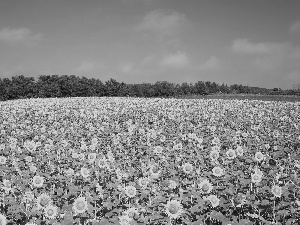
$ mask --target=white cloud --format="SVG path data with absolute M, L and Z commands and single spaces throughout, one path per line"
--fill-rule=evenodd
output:
M 187 22 L 186 16 L 183 14 L 174 11 L 172 12 L 168 11 L 156 10 L 147 14 L 143 19 L 141 23 L 136 26 L 137 31 L 147 32 L 151 32 L 156 34 L 162 37 L 176 35 L 180 30 Z
M 74 70 L 75 73 L 84 73 L 95 72 L 99 72 L 101 71 L 98 71 L 104 67 L 103 63 L 89 60 L 83 60 Z
M 232 51 L 236 53 L 251 54 L 267 54 L 272 52 L 277 46 L 271 43 L 252 43 L 247 39 L 238 39 L 234 40 L 231 47 Z
M 211 57 L 206 61 L 204 63 L 200 64 L 199 69 L 202 70 L 215 70 L 219 69 L 221 64 L 218 58 L 214 56 Z
M 300 46 L 295 46 L 288 42 L 268 42 L 252 43 L 247 39 L 237 39 L 232 42 L 231 48 L 233 52 L 246 55 L 250 55 L 254 57 L 253 61 L 249 61 L 251 65 L 254 66 L 264 72 L 276 70 L 285 68 L 285 70 L 294 68 L 299 67 L 300 55 Z
M 296 21 L 290 26 L 290 32 L 296 34 L 300 34 L 300 20 Z
M 179 68 L 188 67 L 186 66 L 190 65 L 190 60 L 186 53 L 182 52 L 178 52 L 174 54 L 171 54 L 164 56 L 160 63 L 161 65 L 170 67 Z
M 153 56 L 155 55 L 150 55 L 146 57 L 141 61 L 141 64 L 142 66 L 147 65 L 153 61 L 155 57 Z
M 13 29 L 9 27 L 8 27 L 0 30 L 0 40 L 4 42 L 11 43 L 33 43 L 37 41 L 41 40 L 43 35 L 41 33 L 35 34 L 29 29 L 27 28 L 23 28 Z
M 134 69 L 135 63 L 131 62 L 127 62 L 123 64 L 122 64 L 120 68 L 120 70 L 124 73 L 130 73 L 134 72 Z

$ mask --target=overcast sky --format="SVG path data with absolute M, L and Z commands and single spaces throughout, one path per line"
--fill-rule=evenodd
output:
M 131 83 L 166 81 L 175 83 L 205 81 L 214 81 L 218 83 L 235 84 L 272 88 L 277 87 L 285 89 L 292 88 L 294 84 L 300 84 L 300 0 L 295 0 L 0 0 L 0 78 L 22 74 L 26 76 L 51 75 L 74 75 L 98 78 L 103 81 L 113 78 L 120 82 Z

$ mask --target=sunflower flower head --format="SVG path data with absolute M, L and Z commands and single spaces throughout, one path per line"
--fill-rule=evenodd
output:
M 2 214 L 0 214 L 0 224 L 2 225 L 6 225 L 7 224 L 7 220 L 5 216 Z
M 210 184 L 209 180 L 205 179 L 206 180 L 201 181 L 199 185 L 198 183 L 198 188 L 199 188 L 201 193 L 206 194 L 208 194 L 212 191 L 213 187 L 211 183 Z
M 51 204 L 49 205 L 48 206 L 44 208 L 44 214 L 46 218 L 51 219 L 55 219 L 57 216 L 58 212 L 58 208 L 55 206 Z
M 130 223 L 132 219 L 127 215 L 123 215 L 118 217 L 119 219 L 119 221 L 120 225 L 130 225 Z
M 258 184 L 261 182 L 262 178 L 262 174 L 255 172 L 257 173 L 251 174 L 251 179 L 253 183 Z
M 90 172 L 89 169 L 88 169 L 84 167 L 82 167 L 80 173 L 81 174 L 83 178 L 88 178 L 90 176 Z
M 236 157 L 236 153 L 233 149 L 229 149 L 226 153 L 228 159 L 231 160 L 235 159 Z
M 254 157 L 256 161 L 260 162 L 264 160 L 265 158 L 265 157 L 262 152 L 258 151 L 258 153 L 257 151 Z
M 42 187 L 44 182 L 44 178 L 42 176 L 36 175 L 35 175 L 32 180 L 32 185 L 35 187 Z
M 221 176 L 225 173 L 224 172 L 222 168 L 218 166 L 215 166 L 212 171 L 214 176 L 220 177 Z
M 165 211 L 170 218 L 175 219 L 179 217 L 180 217 L 180 216 L 183 212 L 183 207 L 179 201 L 177 200 L 170 200 L 172 201 L 168 201 L 165 207 Z
M 137 192 L 135 187 L 131 185 L 127 186 L 125 188 L 125 194 L 130 198 L 135 197 Z
M 73 204 L 73 207 L 72 208 L 76 214 L 84 213 L 87 209 L 88 208 L 88 204 L 85 198 L 86 197 L 78 197 Z
M 274 185 L 271 190 L 271 191 L 275 197 L 276 197 L 280 198 L 282 194 L 282 188 L 280 186 L 276 185 Z
M 38 209 L 43 209 L 50 205 L 51 203 L 52 205 L 52 200 L 50 196 L 46 193 L 43 193 L 39 195 L 36 200 L 36 205 Z
M 215 195 L 210 195 L 204 199 L 209 200 L 213 208 L 218 206 L 220 202 L 220 199 Z
M 187 174 L 188 174 L 192 173 L 193 169 L 193 165 L 189 163 L 185 163 L 184 165 L 183 163 L 182 169 L 183 167 L 183 171 Z
M 215 149 L 211 151 L 210 154 L 210 159 L 213 161 L 217 161 L 219 157 L 219 151 Z
M 136 214 L 137 216 L 138 212 L 138 209 L 134 207 L 130 207 L 132 208 L 128 208 L 126 211 L 122 212 L 130 218 L 134 218 Z

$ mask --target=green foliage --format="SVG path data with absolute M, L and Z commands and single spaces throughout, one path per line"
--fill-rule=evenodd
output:
M 244 86 L 236 84 L 229 86 L 225 84 L 220 85 L 215 82 L 205 81 L 199 81 L 194 84 L 185 82 L 181 84 L 176 84 L 165 81 L 158 81 L 153 84 L 149 83 L 135 84 L 127 84 L 111 78 L 104 83 L 101 80 L 93 78 L 80 77 L 73 75 L 40 75 L 37 81 L 32 77 L 26 77 L 22 75 L 18 75 L 11 78 L 11 80 L 7 78 L 0 79 L 0 101 L 29 98 L 48 98 L 71 97 L 103 97 L 101 96 L 120 97 L 184 97 L 208 95 L 220 95 L 237 94 L 272 95 L 280 96 L 283 95 L 300 95 L 299 90 L 283 90 L 279 88 L 268 89 L 264 88 Z M 284 97 L 282 100 L 285 101 Z

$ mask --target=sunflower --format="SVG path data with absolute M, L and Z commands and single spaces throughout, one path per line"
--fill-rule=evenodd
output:
M 37 167 L 36 166 L 32 164 L 32 165 L 29 166 L 30 171 L 34 173 L 37 171 Z
M 12 186 L 10 180 L 4 179 L 3 180 L 3 187 L 9 189 L 11 189 Z
M 218 166 L 214 167 L 212 171 L 214 176 L 215 176 L 219 177 L 223 175 L 224 173 L 222 168 Z
M 210 158 L 213 162 L 214 161 L 218 160 L 219 156 L 219 151 L 217 150 L 212 150 L 210 153 Z
M 32 182 L 33 186 L 38 187 L 42 187 L 44 182 L 44 178 L 41 176 L 37 175 L 33 177 Z
M 172 180 L 168 181 L 170 182 L 169 187 L 170 189 L 174 189 L 178 186 L 177 185 L 176 181 Z
M 48 194 L 44 193 L 43 193 L 39 195 L 36 200 L 36 205 L 38 209 L 40 209 L 45 208 L 51 204 L 52 204 L 52 200 L 50 196 Z
M 89 169 L 88 169 L 84 167 L 82 167 L 80 173 L 82 176 L 82 177 L 87 178 L 90 176 L 90 172 Z
M 55 219 L 57 216 L 58 212 L 57 212 L 58 210 L 56 206 L 50 204 L 49 206 L 48 204 L 48 206 L 44 208 L 44 214 L 46 218 L 51 219 Z
M 107 161 L 104 155 L 103 157 L 98 160 L 98 166 L 101 168 L 107 168 Z
M 92 144 L 93 145 L 97 145 L 98 143 L 98 139 L 95 137 L 91 140 Z
M 83 213 L 87 210 L 88 206 L 88 204 L 85 198 L 86 197 L 78 197 L 73 204 L 73 207 L 72 208 L 76 214 Z
M 143 188 L 146 188 L 150 181 L 151 180 L 147 177 L 142 177 L 141 178 L 140 177 L 138 181 L 139 185 Z
M 120 225 L 130 225 L 130 221 L 132 220 L 128 215 L 125 215 L 117 217 L 119 218 L 119 221 Z
M 95 153 L 89 153 L 88 155 L 88 159 L 89 163 L 94 163 L 96 159 L 97 154 Z
M 256 151 L 255 157 L 254 157 L 256 161 L 261 162 L 263 160 L 264 160 L 265 157 L 264 156 L 262 152 L 258 151 L 257 153 Z
M 226 154 L 228 158 L 228 159 L 232 160 L 232 159 L 236 158 L 236 153 L 233 149 L 229 149 L 226 153 Z
M 25 159 L 26 163 L 29 163 L 33 161 L 32 157 L 31 156 L 27 156 L 23 159 Z
M 159 170 L 159 166 L 158 164 L 154 164 L 150 166 L 150 170 L 149 170 L 151 177 L 151 178 L 155 179 L 159 177 L 161 171 Z
M 205 198 L 210 201 L 212 205 L 212 207 L 217 207 L 219 205 L 220 199 L 215 195 L 211 195 Z
M 76 152 L 72 152 L 72 158 L 74 159 L 78 159 L 79 158 L 79 154 Z
M 25 141 L 24 146 L 27 150 L 31 152 L 35 151 L 37 147 L 34 141 Z
M 115 160 L 113 152 L 110 150 L 107 152 L 107 158 L 110 162 L 114 162 Z
M 65 175 L 68 176 L 73 176 L 75 172 L 74 171 L 72 168 L 67 168 L 69 169 L 65 170 Z
M 95 151 L 97 147 L 97 146 L 92 144 L 92 145 L 89 146 L 89 148 L 91 151 Z
M 131 185 L 130 185 L 126 187 L 125 188 L 125 194 L 129 197 L 131 198 L 132 197 L 136 196 L 136 192 L 137 192 L 135 187 Z
M 122 212 L 130 218 L 134 218 L 134 216 L 138 214 L 138 209 L 134 207 L 130 207 L 132 208 L 128 208 L 126 211 Z
M 244 152 L 243 148 L 241 147 L 243 146 L 237 146 L 236 151 L 236 152 L 238 156 L 242 156 Z
M 183 167 L 183 171 L 187 174 L 190 174 L 193 170 L 193 165 L 189 163 L 185 163 L 182 167 Z
M 220 143 L 220 139 L 218 137 L 214 137 L 213 141 L 212 139 L 212 144 L 215 145 L 221 144 Z M 214 129 L 217 129 L 214 127 L 213 125 Z
M 0 214 L 0 225 L 6 225 L 7 224 L 7 220 L 5 216 L 2 214 Z
M 256 172 L 257 173 L 251 174 L 251 176 L 252 182 L 257 184 L 261 182 L 262 178 L 262 174 L 260 174 Z
M 276 197 L 280 198 L 282 194 L 282 188 L 280 186 L 276 185 L 274 185 L 271 190 L 271 191 L 274 195 Z
M 0 163 L 1 165 L 5 165 L 7 161 L 7 158 L 4 156 L 0 156 Z
M 207 194 L 208 194 L 212 191 L 213 187 L 211 183 L 210 184 L 209 180 L 206 179 L 199 183 L 198 186 L 198 187 L 202 193 Z
M 183 208 L 181 204 L 178 200 L 171 200 L 170 202 L 169 200 L 165 206 L 165 209 L 168 216 L 173 219 L 173 218 L 175 219 L 179 217 L 182 213 L 183 212 Z

